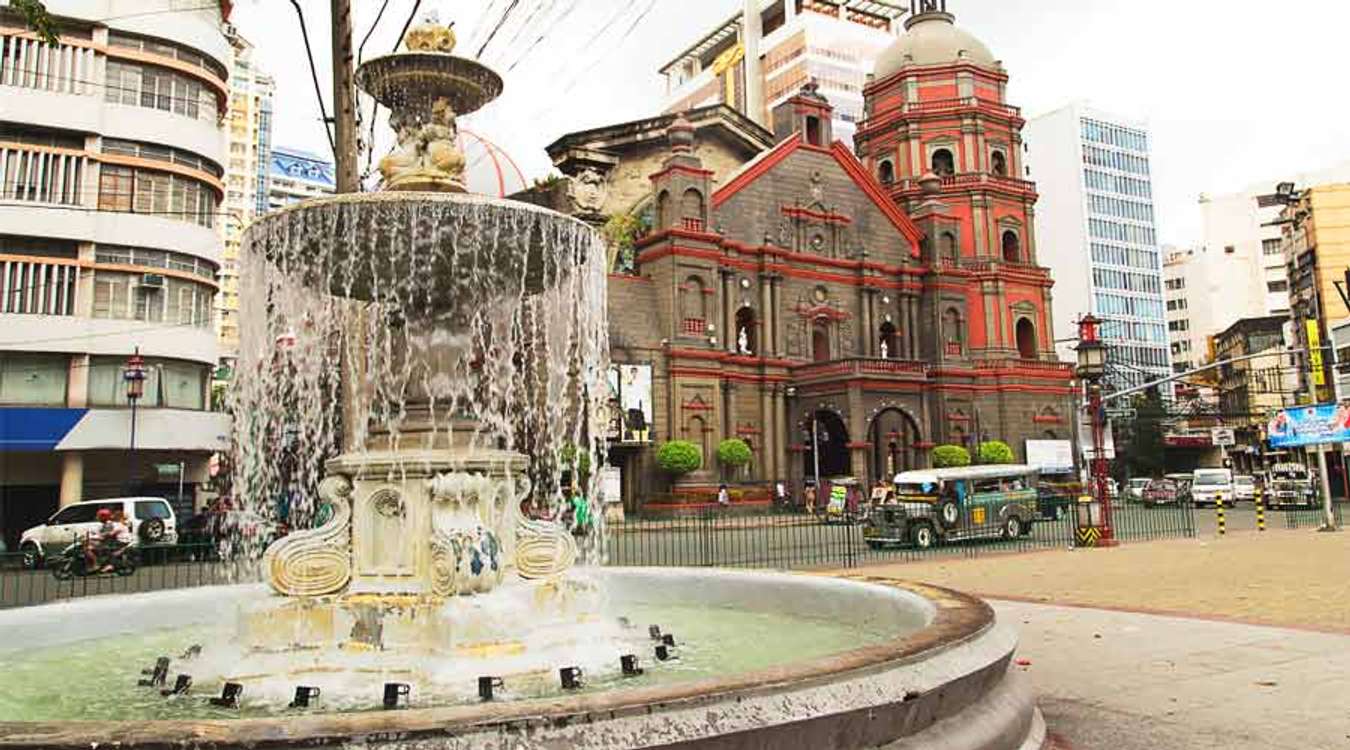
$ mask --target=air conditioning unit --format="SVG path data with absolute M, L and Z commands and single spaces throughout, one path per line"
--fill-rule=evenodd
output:
M 160 274 L 155 274 L 147 273 L 142 276 L 140 286 L 145 287 L 163 288 L 165 285 L 165 277 Z

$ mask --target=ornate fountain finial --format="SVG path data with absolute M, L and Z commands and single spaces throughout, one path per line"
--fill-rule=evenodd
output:
M 408 51 L 421 52 L 436 52 L 446 54 L 452 54 L 458 40 L 453 30 L 454 22 L 443 27 L 439 22 L 439 15 L 433 10 L 425 14 L 421 22 L 416 26 L 408 30 L 405 36 L 405 47 Z

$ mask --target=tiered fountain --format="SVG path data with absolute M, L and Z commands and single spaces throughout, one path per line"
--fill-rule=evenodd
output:
M 314 522 L 269 547 L 262 557 L 265 583 L 91 598 L 0 613 L 0 661 L 8 670 L 0 694 L 0 748 L 121 746 L 514 748 L 743 747 L 1035 748 L 1044 729 L 1022 683 L 1006 672 L 1015 639 L 984 604 L 950 591 L 858 579 L 731 572 L 575 566 L 603 557 L 603 528 L 580 551 L 567 529 L 521 517 L 520 503 L 555 504 L 559 476 L 579 450 L 593 449 L 601 430 L 606 354 L 604 247 L 590 228 L 557 213 L 465 193 L 455 120 L 484 106 L 502 91 L 497 74 L 456 55 L 452 31 L 427 22 L 407 33 L 408 51 L 369 61 L 356 73 L 360 86 L 390 109 L 399 144 L 381 163 L 383 191 L 314 200 L 262 218 L 246 232 L 241 273 L 241 357 L 233 403 L 238 457 L 234 493 L 265 506 L 286 502 L 292 518 Z M 187 693 L 137 686 L 138 671 L 162 653 L 196 681 Z M 648 624 L 675 630 L 677 661 L 654 662 Z M 232 682 L 242 687 L 242 703 L 219 707 L 204 700 Z M 580 667 L 584 685 L 558 686 L 559 669 Z M 620 675 L 620 655 L 637 655 L 647 670 Z M 400 711 L 381 711 L 381 687 L 388 682 Z M 480 679 L 501 690 L 485 703 L 475 689 Z M 287 704 L 295 689 L 319 701 Z

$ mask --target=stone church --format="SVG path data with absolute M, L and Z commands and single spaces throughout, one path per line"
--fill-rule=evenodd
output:
M 1004 439 L 1022 459 L 1027 439 L 1070 439 L 1072 367 L 1055 359 L 1050 327 L 1051 278 L 1037 261 L 1033 219 L 1036 190 L 1022 175 L 1021 113 L 1004 99 L 1008 75 L 986 47 L 939 10 L 925 10 L 907 20 L 906 31 L 879 60 L 853 150 L 831 138 L 831 106 L 810 84 L 771 113 L 772 133 L 726 107 L 712 107 L 563 136 L 548 151 L 568 181 L 550 196 L 543 189 L 528 198 L 558 205 L 600 226 L 640 226 L 635 238 L 617 238 L 608 290 L 613 362 L 651 370 L 638 430 L 617 428 L 610 461 L 623 469 L 625 502 L 630 510 L 670 489 L 655 463 L 656 448 L 668 439 L 688 439 L 703 448 L 704 468 L 680 485 L 714 487 L 725 473 L 715 460 L 721 439 L 739 436 L 752 446 L 753 460 L 736 478 L 766 488 L 780 478 L 796 491 L 813 477 L 850 476 L 870 485 L 905 469 L 927 467 L 934 446 Z

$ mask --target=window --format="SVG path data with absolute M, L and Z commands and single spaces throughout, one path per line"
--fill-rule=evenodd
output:
M 71 505 L 51 517 L 49 523 L 53 525 L 65 525 L 83 523 L 91 523 L 95 521 L 99 507 L 96 503 Z
M 879 169 L 879 179 L 882 185 L 890 185 L 894 183 L 895 176 L 894 171 L 894 167 L 891 161 L 887 160 L 883 160 L 880 164 Z
M 6 352 L 0 354 L 0 404 L 11 405 L 35 405 L 60 406 L 66 403 L 67 380 L 69 367 L 67 355 Z
M 1282 254 L 1282 241 L 1278 238 L 1273 239 L 1266 239 L 1262 240 L 1262 250 L 1264 256 L 1277 256 Z
M 806 137 L 808 144 L 816 146 L 822 146 L 822 131 L 820 118 L 813 116 L 806 117 Z
M 1033 360 L 1038 358 L 1038 347 L 1035 327 L 1031 320 L 1025 317 L 1018 320 L 1016 327 L 1016 340 L 1019 356 L 1026 360 Z
M 707 327 L 705 302 L 706 298 L 706 287 L 700 276 L 689 276 L 681 288 L 681 312 L 683 320 L 683 334 L 689 336 L 701 336 L 706 333 Z
M 106 65 L 105 88 L 105 102 L 156 109 L 197 119 L 216 120 L 218 111 L 215 94 L 193 77 L 158 66 L 109 60 Z
M 1288 284 L 1287 280 L 1275 280 L 1267 282 L 1267 288 L 1269 293 L 1279 293 L 1288 291 Z
M 1020 239 L 1018 233 L 1012 230 L 1005 230 L 1002 235 L 1002 245 L 1003 259 L 1007 262 L 1017 263 L 1022 261 Z
M 739 309 L 735 315 L 736 338 L 734 342 L 738 352 L 745 355 L 751 355 L 758 351 L 757 342 L 757 332 L 758 326 L 754 309 L 747 306 Z
M 964 334 L 961 316 L 960 312 L 955 308 L 949 308 L 943 315 L 943 336 L 948 349 L 948 353 L 958 354 L 962 351 L 964 340 Z
M 105 165 L 100 168 L 98 206 L 100 210 L 123 211 L 131 211 L 132 207 L 134 171 L 128 167 Z
M 1000 151 L 994 151 L 991 156 L 991 170 L 994 175 L 999 176 L 1007 176 L 1008 170 L 1006 156 Z
M 830 339 L 828 325 L 825 321 L 818 321 L 813 325 L 812 336 L 812 349 L 813 361 L 818 362 L 824 362 L 831 360 L 830 345 Z
M 897 332 L 895 326 L 889 322 L 885 322 L 880 329 L 880 338 L 878 348 L 878 353 L 881 358 L 898 358 L 898 349 Z
M 1236 251 L 1236 247 L 1233 245 L 1227 245 L 1224 249 L 1224 254 L 1234 254 Z
M 156 519 L 167 519 L 171 517 L 172 513 L 167 503 L 162 501 L 136 501 L 134 507 L 135 518 L 139 520 Z
M 950 176 L 955 174 L 955 166 L 953 154 L 949 149 L 941 148 L 934 151 L 932 155 L 931 166 L 933 172 L 939 176 Z
M 940 255 L 941 259 L 948 262 L 953 265 L 957 263 L 959 256 L 957 240 L 956 235 L 951 232 L 943 232 L 940 237 Z

